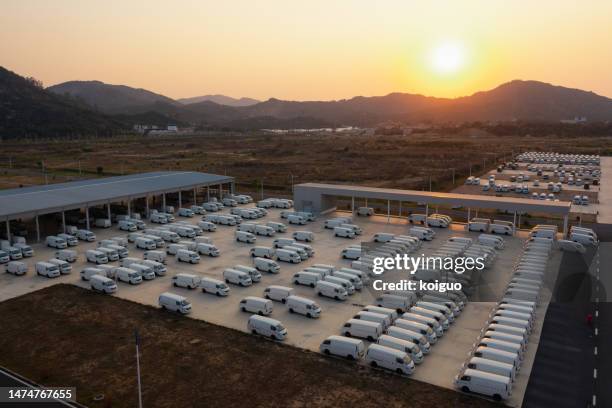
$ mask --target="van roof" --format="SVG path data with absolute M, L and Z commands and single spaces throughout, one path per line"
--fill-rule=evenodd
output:
M 254 320 L 263 322 L 272 325 L 279 325 L 282 323 L 279 321 L 265 316 L 261 316 L 255 314 L 249 317 L 249 321 Z
M 510 384 L 510 378 L 497 374 L 490 373 L 474 369 L 466 369 L 462 374 L 468 376 L 487 380 L 504 384 L 507 386 Z
M 403 358 L 407 354 L 403 351 L 399 350 L 378 344 L 374 343 L 375 344 L 371 344 L 368 348 L 368 352 L 371 350 L 393 355 L 393 356 Z
M 165 297 L 181 301 L 186 300 L 188 300 L 184 297 L 170 292 L 165 292 L 161 294 L 160 293 L 160 298 L 163 297 Z

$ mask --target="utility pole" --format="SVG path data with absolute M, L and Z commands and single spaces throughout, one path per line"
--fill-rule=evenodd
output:
M 291 181 L 291 191 L 293 195 L 294 192 L 294 177 L 292 173 L 290 173 Z
M 431 193 L 432 189 L 432 178 L 430 174 L 429 179 L 429 190 Z
M 263 177 L 261 180 L 261 200 L 264 200 L 264 190 Z
M 452 182 L 454 186 L 455 184 L 455 168 L 450 169 L 452 170 Z
M 137 407 L 142 408 L 142 398 L 141 381 L 140 368 L 139 357 L 139 353 L 140 337 L 137 330 L 135 330 L 135 337 L 136 355 L 137 373 L 138 395 L 138 399 L 139 403 Z

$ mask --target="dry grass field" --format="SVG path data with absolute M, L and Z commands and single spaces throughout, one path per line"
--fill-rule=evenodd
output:
M 598 152 L 601 147 L 609 145 L 609 138 L 591 137 L 562 137 L 496 136 L 483 132 L 460 132 L 456 135 L 432 132 L 401 136 L 379 136 L 331 134 L 229 134 L 160 136 L 152 137 L 134 136 L 118 138 L 45 141 L 4 141 L 0 153 L 0 189 L 23 185 L 60 182 L 78 178 L 113 175 L 156 170 L 189 170 L 231 175 L 236 178 L 241 191 L 256 192 L 263 180 L 265 188 L 289 191 L 291 183 L 312 182 L 356 183 L 373 186 L 421 189 L 428 189 L 431 176 L 432 190 L 447 190 L 452 188 L 452 176 L 454 168 L 457 184 L 472 171 L 474 175 L 522 150 L 548 150 L 574 152 Z

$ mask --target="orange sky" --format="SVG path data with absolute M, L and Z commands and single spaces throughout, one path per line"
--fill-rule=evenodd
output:
M 612 36 L 609 28 L 612 15 L 612 0 L 573 1 L 407 1 L 318 0 L 300 1 L 235 1 L 89 0 L 2 0 L 0 15 L 0 64 L 22 75 L 31 75 L 43 81 L 46 86 L 69 80 L 95 80 L 144 88 L 176 98 L 215 93 L 264 99 L 271 97 L 300 100 L 348 98 L 357 95 L 381 95 L 397 91 L 439 96 L 459 96 L 491 88 L 513 79 L 534 79 L 612 96 Z M 462 63 L 444 60 L 458 57 L 443 55 L 448 48 L 459 52 Z

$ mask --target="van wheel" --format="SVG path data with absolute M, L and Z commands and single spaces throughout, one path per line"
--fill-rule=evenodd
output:
M 251 329 L 253 330 L 251 331 L 253 335 L 257 335 L 257 331 L 255 329 Z
M 285 298 L 280 301 L 284 304 L 286 303 L 286 299 Z
M 354 356 L 350 354 L 345 357 L 349 360 L 352 360 L 350 361 L 354 360 Z
M 379 365 L 374 361 L 373 361 L 370 363 L 371 367 L 375 368 Z
M 464 385 L 461 389 L 462 391 L 468 393 L 466 392 L 470 392 L 470 391 L 469 387 L 465 386 Z
M 329 349 L 325 349 L 324 352 L 324 354 L 329 355 L 330 355 L 330 353 Z
M 299 283 L 297 280 L 293 282 L 295 285 L 298 285 Z
M 263 314 L 260 310 L 258 313 L 258 315 L 263 316 Z
M 344 335 L 345 337 L 349 337 L 350 338 L 351 337 L 351 333 L 349 332 L 345 332 Z
M 399 375 L 403 375 L 404 373 L 402 369 L 398 368 L 397 367 L 396 371 Z
M 367 339 L 368 341 L 373 342 L 374 342 L 374 340 L 372 336 L 368 336 Z
M 334 296 L 335 301 L 336 300 L 338 300 L 340 299 L 336 296 Z
M 270 299 L 269 295 L 265 295 L 266 300 L 267 299 Z
M 312 318 L 311 312 L 310 314 L 309 312 L 305 315 L 309 318 Z
M 312 288 L 316 287 L 315 286 L 315 284 L 311 283 L 309 286 Z
M 271 336 L 272 341 L 273 340 L 277 340 L 276 336 L 273 334 Z
M 291 308 L 289 308 L 289 312 L 293 314 L 294 312 L 295 311 Z
M 179 287 L 178 286 L 176 282 L 173 282 L 173 286 L 175 287 Z

